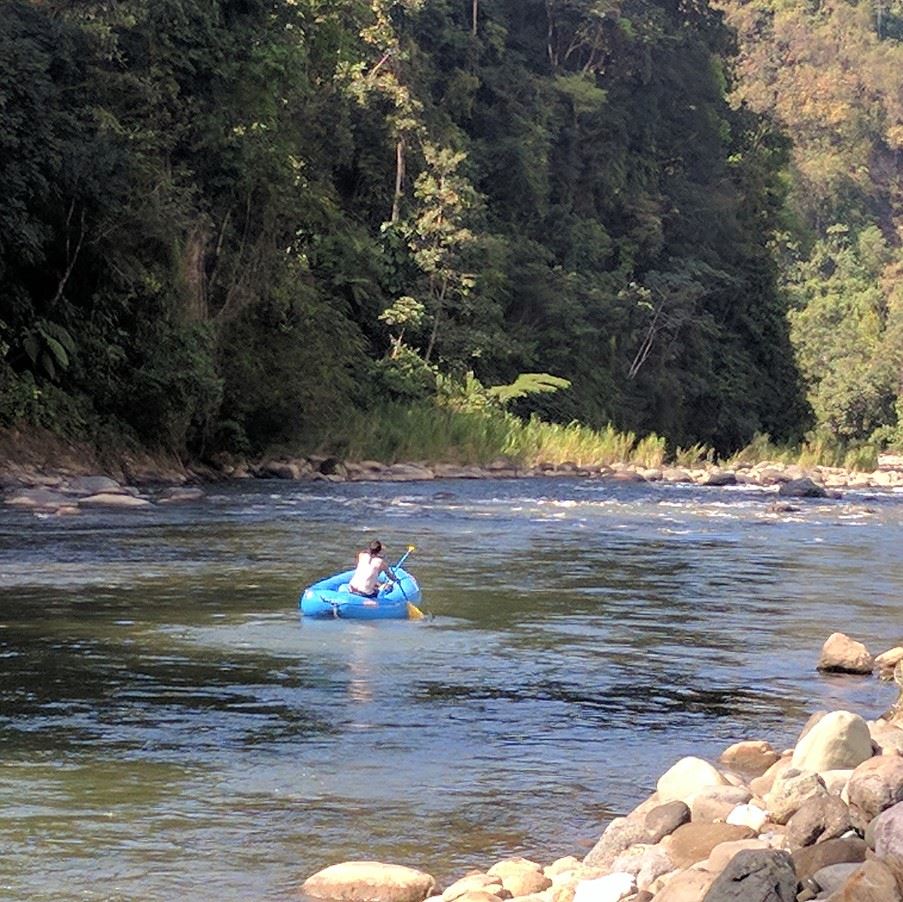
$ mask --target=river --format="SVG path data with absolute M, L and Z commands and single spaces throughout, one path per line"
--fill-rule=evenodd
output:
M 872 678 L 824 676 L 814 670 L 822 643 L 833 630 L 847 631 L 877 653 L 900 642 L 903 601 L 903 494 L 850 492 L 840 501 L 800 502 L 799 512 L 770 513 L 773 495 L 761 490 L 615 484 L 592 480 L 529 480 L 336 485 L 253 481 L 211 488 L 202 502 L 138 512 L 93 512 L 62 519 L 0 510 L 0 894 L 13 900 L 276 900 L 290 897 L 305 877 L 332 862 L 363 857 L 423 867 L 442 881 L 515 853 L 542 860 L 586 851 L 606 822 L 646 797 L 660 774 L 684 754 L 713 758 L 733 740 L 763 737 L 779 748 L 791 744 L 811 711 L 844 706 L 874 718 L 896 697 L 893 688 Z M 412 542 L 418 547 L 407 565 L 423 584 L 425 620 L 414 622 L 301 621 L 296 604 L 301 586 L 350 565 L 354 550 L 376 535 L 395 558 Z

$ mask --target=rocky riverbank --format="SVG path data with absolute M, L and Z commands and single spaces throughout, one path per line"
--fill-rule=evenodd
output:
M 844 489 L 903 490 L 903 460 L 893 458 L 893 463 L 868 474 L 821 466 L 808 468 L 776 462 L 760 463 L 729 468 L 710 464 L 694 467 L 646 467 L 629 463 L 590 465 L 572 462 L 523 467 L 510 458 L 499 458 L 481 466 L 451 463 L 347 461 L 325 456 L 271 457 L 251 462 L 222 455 L 206 463 L 185 463 L 170 456 L 121 452 L 104 458 L 88 447 L 66 444 L 55 438 L 38 441 L 21 436 L 13 442 L 8 432 L 0 443 L 0 494 L 5 505 L 42 513 L 71 514 L 90 507 L 150 508 L 159 503 L 198 500 L 203 494 L 202 485 L 225 480 L 262 479 L 334 483 L 370 481 L 377 482 L 420 482 L 441 479 L 479 480 L 542 477 L 573 477 L 624 483 L 671 483 L 709 487 L 744 486 L 771 487 L 780 498 L 839 498 Z
M 870 721 L 855 713 L 841 710 L 813 713 L 792 749 L 778 751 L 765 739 L 745 739 L 727 747 L 714 764 L 692 756 L 678 761 L 658 780 L 654 792 L 629 814 L 612 820 L 588 855 L 563 857 L 547 865 L 515 856 L 466 874 L 441 891 L 432 875 L 408 866 L 375 862 L 345 862 L 328 867 L 305 880 L 301 892 L 309 898 L 339 902 L 559 902 L 837 902 L 903 902 L 903 712 L 899 701 L 883 717 Z M 890 675 L 903 687 L 903 646 L 873 658 L 861 643 L 836 633 L 826 641 L 817 667 L 822 671 Z

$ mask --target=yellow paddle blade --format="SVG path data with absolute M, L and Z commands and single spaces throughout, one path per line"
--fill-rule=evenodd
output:
M 408 602 L 407 605 L 407 609 L 408 619 L 415 620 L 423 619 L 424 615 L 422 611 L 416 606 L 412 603 Z

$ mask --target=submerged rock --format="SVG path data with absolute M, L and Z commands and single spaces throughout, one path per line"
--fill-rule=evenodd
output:
M 205 493 L 200 488 L 194 487 L 172 487 L 164 490 L 158 498 L 158 503 L 165 504 L 169 504 L 189 502 L 200 500 L 205 497 Z

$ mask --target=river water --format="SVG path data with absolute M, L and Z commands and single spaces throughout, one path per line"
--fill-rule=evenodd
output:
M 306 875 L 337 861 L 364 857 L 422 867 L 443 880 L 515 853 L 550 860 L 586 850 L 608 820 L 646 797 L 663 771 L 684 754 L 713 758 L 733 740 L 764 737 L 780 748 L 792 743 L 809 712 L 843 706 L 874 718 L 895 698 L 893 688 L 872 678 L 822 676 L 814 669 L 822 643 L 832 630 L 848 631 L 878 653 L 903 640 L 903 494 L 849 493 L 839 501 L 801 502 L 799 512 L 769 513 L 774 496 L 762 490 L 619 485 L 597 480 L 529 480 L 336 485 L 253 482 L 215 488 L 199 503 L 144 512 L 85 513 L 66 519 L 0 511 L 0 898 L 17 900 L 256 900 L 289 898 Z M 408 565 L 423 585 L 426 619 L 416 622 L 301 621 L 296 602 L 301 586 L 350 565 L 356 547 L 379 535 L 393 559 L 409 542 L 418 546 Z

